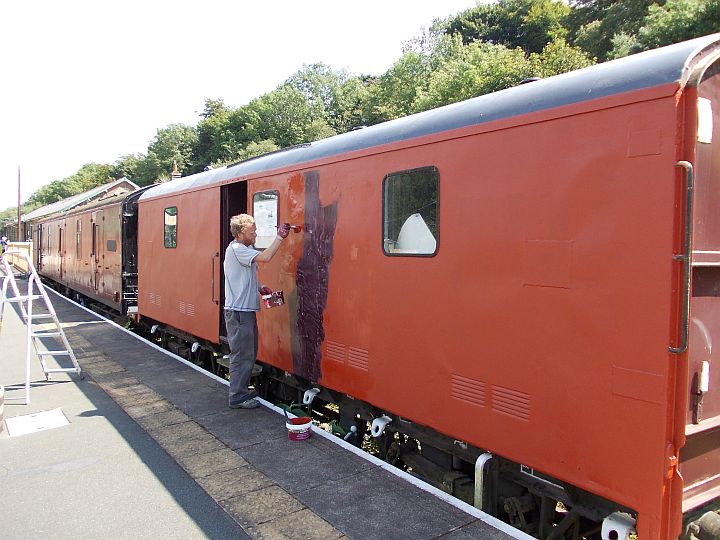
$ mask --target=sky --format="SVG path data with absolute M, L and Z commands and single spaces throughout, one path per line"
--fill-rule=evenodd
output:
M 159 129 L 174 123 L 196 125 L 207 98 L 224 100 L 230 107 L 238 107 L 278 86 L 304 65 L 320 62 L 356 74 L 381 75 L 401 56 L 403 44 L 430 26 L 435 18 L 444 18 L 476 5 L 476 0 L 266 0 L 262 2 L 243 0 L 60 0 L 0 1 L 0 211 L 18 203 L 18 167 L 20 171 L 22 203 L 42 186 L 72 175 L 86 163 L 113 163 L 121 156 L 145 152 Z

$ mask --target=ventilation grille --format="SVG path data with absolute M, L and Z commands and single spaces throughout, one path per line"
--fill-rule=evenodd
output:
M 348 350 L 348 365 L 354 368 L 359 369 L 365 371 L 369 371 L 369 354 L 367 350 L 350 347 Z
M 179 304 L 179 312 L 182 314 L 189 316 L 194 316 L 195 314 L 195 308 L 194 304 L 179 301 L 178 306 Z
M 326 357 L 330 360 L 338 362 L 343 363 L 345 362 L 346 346 L 340 343 L 328 340 L 326 343 Z
M 152 304 L 159 306 L 161 305 L 161 296 L 156 294 L 150 291 L 149 296 L 149 302 Z
M 451 397 L 455 399 L 475 406 L 485 407 L 485 384 L 484 382 L 453 374 L 451 376 Z
M 530 411 L 530 395 L 522 392 L 498 386 L 492 386 L 492 409 L 496 412 L 514 417 L 525 421 L 529 421 Z

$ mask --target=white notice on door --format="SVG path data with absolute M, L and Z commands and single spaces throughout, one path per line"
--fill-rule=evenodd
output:
M 698 98 L 698 142 L 710 144 L 712 142 L 713 128 L 713 121 L 712 102 L 706 98 Z

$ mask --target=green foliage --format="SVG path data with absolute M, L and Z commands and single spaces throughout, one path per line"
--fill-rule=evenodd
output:
M 113 165 L 91 163 L 84 165 L 74 174 L 62 180 L 57 180 L 41 188 L 30 196 L 28 203 L 33 205 L 41 206 L 50 204 L 69 197 L 89 190 L 97 186 L 105 184 L 113 179 Z
M 637 33 L 637 43 L 636 50 L 646 50 L 655 48 L 711 33 L 720 31 L 720 0 L 669 0 L 663 6 L 651 5 L 643 25 Z
M 533 70 L 536 76 L 543 77 L 548 77 L 590 66 L 595 63 L 595 59 L 590 57 L 587 53 L 580 49 L 569 45 L 564 39 L 560 38 L 547 44 L 541 53 L 530 55 L 530 62 L 533 66 Z
M 548 43 L 554 40 L 566 37 L 567 33 L 566 21 L 570 13 L 570 7 L 559 0 L 501 0 L 493 4 L 481 4 L 462 13 L 447 23 L 446 31 L 451 34 L 456 33 L 460 34 L 465 44 L 479 41 L 505 46 L 512 49 L 520 48 L 527 54 L 541 52 Z
M 623 34 L 632 38 L 643 25 L 650 6 L 654 4 L 660 5 L 664 4 L 666 0 L 576 0 L 568 22 L 570 34 L 570 43 L 581 48 L 591 55 L 603 61 L 615 57 L 619 52 L 610 53 L 614 48 L 613 38 L 617 35 Z M 628 38 L 617 38 L 618 46 L 627 46 Z
M 510 49 L 502 45 L 494 45 L 475 42 L 465 46 L 462 54 L 446 63 L 440 68 L 430 73 L 428 89 L 419 96 L 415 105 L 416 110 L 424 110 L 460 101 L 513 86 L 526 78 L 534 75 L 531 64 L 527 60 L 521 48 Z
M 258 142 L 250 142 L 238 155 L 239 160 L 245 160 L 281 149 L 271 140 L 263 140 Z
M 369 125 L 405 116 L 413 112 L 413 104 L 418 94 L 424 91 L 429 72 L 428 59 L 425 55 L 415 51 L 408 51 L 385 73 L 370 84 L 364 115 Z
M 177 163 L 178 170 L 182 172 L 190 167 L 194 147 L 197 143 L 198 137 L 195 128 L 182 124 L 172 124 L 162 129 L 158 129 L 155 138 L 149 145 L 147 155 L 139 159 L 135 171 L 136 177 L 139 185 L 148 185 L 157 181 L 169 179 L 172 171 L 173 162 Z

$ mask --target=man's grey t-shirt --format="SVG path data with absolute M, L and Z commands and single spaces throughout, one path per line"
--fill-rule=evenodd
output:
M 252 261 L 260 252 L 234 240 L 227 246 L 224 263 L 225 283 L 225 308 L 237 311 L 260 311 L 257 275 L 257 265 Z

